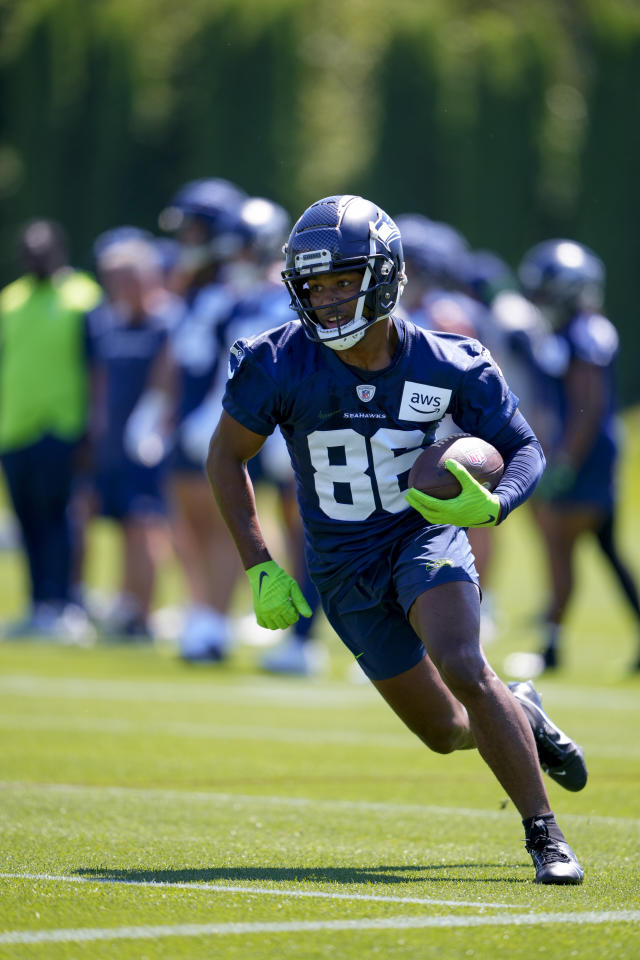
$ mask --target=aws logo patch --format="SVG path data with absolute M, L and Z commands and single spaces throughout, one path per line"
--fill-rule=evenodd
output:
M 399 419 L 413 421 L 431 421 L 438 420 L 445 415 L 452 393 L 450 389 L 409 381 L 405 381 L 403 391 L 399 414 Z

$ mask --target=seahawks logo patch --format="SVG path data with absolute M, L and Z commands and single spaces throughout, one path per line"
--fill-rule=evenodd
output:
M 239 368 L 245 356 L 245 350 L 239 341 L 231 345 L 230 352 L 228 370 L 228 375 L 229 379 L 232 378 Z

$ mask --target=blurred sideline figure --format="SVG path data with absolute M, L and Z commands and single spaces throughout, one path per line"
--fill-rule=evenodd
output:
M 97 271 L 105 296 L 103 301 L 89 316 L 90 353 L 92 364 L 92 406 L 91 433 L 96 492 L 99 512 L 119 525 L 123 538 L 121 586 L 118 601 L 103 625 L 106 633 L 129 638 L 150 638 L 149 621 L 159 550 L 169 542 L 164 493 L 168 447 L 170 407 L 155 384 L 169 382 L 172 374 L 168 338 L 179 316 L 180 301 L 165 290 L 161 256 L 151 237 L 124 229 L 100 236 L 95 245 Z M 148 419 L 138 401 L 145 394 L 148 408 L 155 401 L 156 426 Z
M 91 423 L 93 416 L 94 390 L 90 371 L 89 410 L 88 430 L 79 446 L 74 470 L 71 511 L 74 534 L 72 562 L 72 595 L 75 601 L 87 611 L 92 620 L 103 620 L 104 605 L 97 602 L 97 595 L 88 588 L 85 582 L 87 546 L 87 535 L 90 524 L 95 515 L 97 503 L 94 470 L 94 452 L 92 448 Z M 143 238 L 153 241 L 153 235 L 143 229 L 127 224 L 105 230 L 94 239 L 91 252 L 94 273 L 96 273 L 99 256 L 110 244 L 133 238 Z M 90 362 L 92 319 L 93 311 L 98 308 L 93 308 L 86 316 L 87 348 Z M 101 286 L 101 300 L 98 309 L 104 302 L 104 291 Z
M 418 325 L 426 329 L 452 333 L 475 338 L 488 346 L 491 335 L 491 318 L 487 309 L 464 292 L 464 269 L 469 250 L 467 241 L 455 228 L 446 223 L 434 221 L 419 213 L 406 213 L 394 218 L 402 236 L 406 272 L 408 280 L 401 309 Z M 468 534 L 483 592 L 481 633 L 484 641 L 488 642 L 494 635 L 493 603 L 489 585 L 491 561 L 493 554 L 493 530 L 474 527 Z M 459 431 L 450 416 L 446 416 L 438 427 L 437 439 Z
M 0 455 L 12 504 L 18 520 L 28 566 L 30 608 L 24 619 L 8 629 L 10 636 L 41 635 L 82 639 L 90 626 L 82 609 L 71 602 L 73 539 L 70 507 L 75 459 L 79 443 L 86 430 L 88 407 L 88 386 L 85 314 L 100 298 L 100 289 L 90 276 L 70 267 L 65 232 L 58 223 L 42 219 L 29 222 L 20 232 L 18 244 L 20 261 L 25 273 L 0 293 Z
M 171 513 L 176 548 L 186 577 L 189 604 L 179 641 L 180 656 L 189 663 L 225 660 L 231 648 L 232 634 L 229 614 L 233 588 L 241 571 L 227 527 L 212 502 L 204 468 L 204 453 L 191 442 L 195 422 L 200 418 L 199 408 L 209 393 L 220 363 L 227 364 L 222 348 L 222 326 L 227 321 L 234 303 L 234 297 L 228 285 L 221 280 L 221 267 L 237 255 L 242 244 L 239 210 L 248 196 L 241 188 L 222 178 L 193 180 L 181 187 L 160 215 L 160 225 L 178 244 L 168 282 L 170 287 L 183 300 L 183 314 L 170 340 L 177 382 L 175 440 L 170 462 L 170 490 Z M 154 396 L 142 398 L 141 403 L 154 402 Z M 170 396 L 170 385 L 164 385 L 165 395 Z
M 574 556 L 577 543 L 584 534 L 594 534 L 635 615 L 640 643 L 640 605 L 635 581 L 619 554 L 615 541 L 616 467 L 619 450 L 614 373 L 614 364 L 618 348 L 618 335 L 612 323 L 601 312 L 605 282 L 605 265 L 591 249 L 570 240 L 554 239 L 537 244 L 523 256 L 518 273 L 523 292 L 540 310 L 548 324 L 548 334 L 521 341 L 538 379 L 537 392 L 544 405 L 544 413 L 536 425 L 548 464 L 533 501 L 545 544 L 550 578 L 551 597 L 546 616 L 546 635 L 542 652 L 545 668 L 560 666 L 565 615 L 574 587 Z M 640 669 L 640 644 L 634 667 Z
M 244 232 L 244 244 L 241 254 L 225 268 L 225 277 L 238 299 L 225 330 L 226 355 L 239 338 L 250 338 L 291 320 L 290 298 L 282 283 L 280 274 L 284 261 L 282 249 L 291 228 L 290 217 L 283 207 L 263 197 L 252 197 L 244 204 L 241 213 Z M 268 483 L 277 490 L 285 536 L 285 545 L 298 582 L 314 614 L 308 618 L 300 618 L 295 625 L 285 632 L 281 642 L 262 659 L 262 668 L 270 672 L 311 676 L 324 669 L 324 649 L 312 639 L 312 630 L 319 601 L 317 591 L 310 578 L 304 554 L 304 535 L 297 501 L 295 479 L 284 439 L 278 429 L 267 440 L 257 455 L 249 461 L 247 467 L 254 486 Z M 226 381 L 226 376 L 216 395 L 215 414 L 208 422 L 207 445 L 222 409 L 221 402 Z
M 464 276 L 465 288 L 470 295 L 490 311 L 491 322 L 487 345 L 503 370 L 506 378 L 519 397 L 519 406 L 536 432 L 540 417 L 545 417 L 541 407 L 537 380 L 532 371 L 531 365 L 520 346 L 523 341 L 531 345 L 542 342 L 548 333 L 548 325 L 541 312 L 520 290 L 517 278 L 508 265 L 495 252 L 488 250 L 473 250 L 467 255 L 464 266 Z

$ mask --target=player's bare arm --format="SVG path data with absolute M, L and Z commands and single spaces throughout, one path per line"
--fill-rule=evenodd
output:
M 207 462 L 207 473 L 221 513 L 232 535 L 251 585 L 254 608 L 259 626 L 271 629 L 285 629 L 295 623 L 300 616 L 310 617 L 312 612 L 297 582 L 272 559 L 265 542 L 258 518 L 253 487 L 246 468 L 246 462 L 258 452 L 265 440 L 264 436 L 251 432 L 224 411 L 212 439 Z
M 601 421 L 606 405 L 606 396 L 605 375 L 602 369 L 594 364 L 575 359 L 570 365 L 566 382 L 568 405 L 568 417 L 562 449 L 558 453 L 558 459 L 566 460 L 574 468 L 580 467 L 591 449 L 600 428 Z
M 266 438 L 249 430 L 224 411 L 211 440 L 206 465 L 207 474 L 218 506 L 235 542 L 245 569 L 271 559 L 259 524 L 253 487 L 246 468 L 246 462 L 258 453 Z

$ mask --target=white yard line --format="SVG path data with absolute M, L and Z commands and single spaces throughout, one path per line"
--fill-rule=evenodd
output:
M 9 674 L 0 678 L 0 693 L 37 697 L 44 696 L 85 699 L 122 700 L 144 702 L 184 702 L 248 704 L 269 703 L 284 707 L 322 707 L 339 705 L 343 708 L 361 710 L 364 705 L 380 703 L 379 695 L 370 684 L 345 684 L 308 681 L 302 683 L 281 681 L 269 677 L 230 684 L 199 682 L 184 683 L 163 681 L 66 677 L 50 677 L 27 674 Z M 631 690 L 623 691 L 608 687 L 575 688 L 568 686 L 546 688 L 540 684 L 544 704 L 590 710 L 602 710 L 638 712 L 637 694 Z
M 241 803 L 250 805 L 303 808 L 337 809 L 379 813 L 384 816 L 398 813 L 431 816 L 459 817 L 504 820 L 509 813 L 501 810 L 393 802 L 320 799 L 290 796 L 241 794 L 146 787 L 133 787 L 54 783 L 28 783 L 17 781 L 0 781 L 0 790 L 39 793 L 43 792 L 94 793 L 101 797 L 115 797 L 143 799 L 165 800 L 174 804 L 182 800 L 235 805 Z M 640 818 L 563 813 L 562 818 L 579 824 L 601 825 L 631 829 L 640 827 Z
M 311 898 L 337 900 L 369 901 L 425 905 L 439 905 L 482 908 L 517 909 L 527 905 L 477 901 L 467 901 L 452 899 L 405 897 L 367 894 L 331 892 L 322 891 L 252 886 L 230 885 L 201 882 L 183 882 L 131 880 L 118 878 L 55 875 L 42 873 L 0 873 L 0 879 L 8 879 L 87 884 L 106 884 L 141 887 L 198 890 L 211 892 L 236 893 L 273 896 L 288 898 Z
M 454 928 L 496 926 L 587 925 L 622 923 L 637 923 L 640 919 L 640 911 L 592 911 L 579 913 L 540 913 L 485 916 L 462 916 L 454 915 L 435 917 L 401 916 L 375 919 L 369 918 L 346 920 L 234 923 L 184 924 L 171 925 L 37 930 L 17 930 L 0 933 L 0 944 L 36 944 L 41 943 L 157 939 L 172 937 L 178 938 L 260 934 L 422 929 L 427 928 Z

